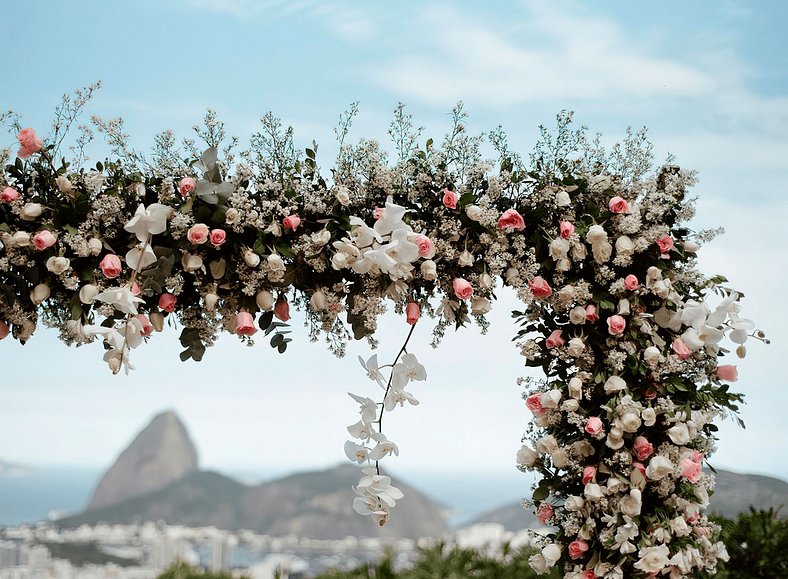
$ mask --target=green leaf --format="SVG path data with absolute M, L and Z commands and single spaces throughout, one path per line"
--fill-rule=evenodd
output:
M 271 347 L 275 347 L 274 348 L 278 347 L 284 343 L 284 336 L 281 334 L 277 333 L 271 338 L 270 343 Z
M 258 324 L 261 330 L 267 330 L 272 323 L 274 314 L 273 311 L 267 311 L 262 314 L 258 320 Z

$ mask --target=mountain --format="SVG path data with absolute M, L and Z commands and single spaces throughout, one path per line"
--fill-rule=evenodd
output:
M 353 465 L 342 465 L 323 471 L 298 473 L 278 480 L 253 486 L 247 486 L 216 472 L 195 471 L 159 490 L 105 507 L 87 510 L 82 514 L 58 520 L 58 526 L 73 527 L 81 524 L 112 523 L 127 523 L 164 520 L 168 523 L 190 526 L 214 526 L 230 530 L 246 529 L 275 536 L 291 534 L 318 539 L 341 539 L 347 536 L 388 537 L 405 537 L 440 536 L 448 530 L 441 507 L 420 492 L 401 482 L 396 483 L 406 495 L 398 503 L 388 524 L 380 529 L 370 518 L 358 515 L 350 506 L 355 495 L 350 486 L 358 482 L 360 471 Z
M 715 492 L 710 499 L 710 505 L 707 512 L 722 515 L 729 518 L 746 511 L 752 506 L 759 509 L 778 508 L 784 517 L 788 514 L 788 482 L 773 477 L 749 474 L 740 474 L 725 470 L 717 469 Z M 472 523 L 491 522 L 502 524 L 507 530 L 514 531 L 541 526 L 531 511 L 522 508 L 519 502 L 505 505 L 476 517 Z
M 185 427 L 174 412 L 169 411 L 156 415 L 147 427 L 141 431 L 102 477 L 93 493 L 86 510 L 93 511 L 121 503 L 129 499 L 160 490 L 198 470 L 198 454 Z

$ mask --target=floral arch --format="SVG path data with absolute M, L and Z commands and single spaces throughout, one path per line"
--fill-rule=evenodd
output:
M 557 565 L 567 578 L 654 576 L 686 577 L 713 570 L 726 555 L 717 527 L 702 514 L 715 480 L 700 465 L 714 450 L 715 417 L 735 411 L 742 396 L 727 389 L 737 376 L 727 357 L 726 340 L 744 357 L 747 337 L 765 338 L 739 312 L 740 294 L 697 271 L 695 255 L 714 233 L 690 231 L 693 175 L 668 162 L 652 175 L 650 148 L 643 132 L 629 132 L 625 141 L 608 151 L 571 125 L 571 114 L 561 113 L 555 133 L 545 130 L 528 163 L 510 150 L 502 130 L 488 135 L 499 160 L 486 162 L 480 153 L 482 138 L 467 134 L 460 106 L 444 143 L 419 145 L 420 132 L 400 105 L 390 129 L 398 153 L 391 163 L 375 141 L 345 142 L 355 107 L 340 118 L 338 157 L 330 179 L 320 175 L 315 146 L 298 153 L 291 132 L 268 114 L 246 150 L 237 152 L 234 138 L 223 148 L 224 128 L 210 112 L 198 134 L 208 145 L 202 154 L 189 139 L 181 147 L 170 133 L 159 134 L 150 160 L 131 149 L 120 121 L 93 120 L 113 148 L 113 160 L 87 167 L 82 149 L 93 133 L 84 128 L 76 140 L 72 163 L 59 157 L 64 134 L 89 98 L 92 89 L 63 100 L 52 135 L 44 141 L 10 114 L 2 118 L 18 137 L 18 152 L 5 151 L 0 199 L 0 339 L 10 335 L 24 344 L 40 323 L 56 328 L 67 345 L 102 341 L 110 371 L 131 370 L 130 356 L 171 318 L 181 323 L 182 360 L 200 360 L 219 332 L 232 332 L 243 342 L 263 334 L 281 354 L 288 347 L 290 308 L 304 309 L 311 340 L 322 337 L 339 356 L 350 338 L 374 340 L 377 319 L 389 303 L 413 327 L 425 316 L 434 319 L 436 344 L 447 329 L 474 321 L 484 328 L 499 285 L 512 286 L 524 305 L 512 314 L 518 326 L 515 342 L 527 365 L 542 368 L 544 380 L 525 380 L 524 404 L 534 414 L 517 457 L 518 468 L 543 475 L 531 497 L 537 517 L 551 529 L 530 562 L 539 573 Z M 361 363 L 380 395 L 350 394 L 361 410 L 344 452 L 364 467 L 353 508 L 383 526 L 402 494 L 380 470 L 380 461 L 399 450 L 382 432 L 384 413 L 418 402 L 407 387 L 426 378 L 426 371 L 408 347 L 409 334 L 395 360 L 384 366 L 373 356 Z

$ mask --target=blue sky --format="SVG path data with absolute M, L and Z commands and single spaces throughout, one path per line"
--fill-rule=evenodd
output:
M 739 388 L 748 395 L 745 432 L 725 421 L 715 465 L 788 478 L 788 460 L 781 447 L 788 393 L 783 384 L 788 318 L 781 296 L 786 286 L 788 198 L 788 47 L 785 39 L 788 5 L 776 2 L 486 2 L 354 3 L 350 2 L 219 0 L 172 0 L 135 2 L 81 2 L 79 10 L 60 2 L 19 2 L 4 8 L 6 65 L 0 108 L 13 108 L 43 134 L 61 94 L 101 78 L 104 87 L 89 111 L 106 117 L 123 116 L 137 148 L 146 149 L 156 131 L 170 128 L 185 136 L 209 106 L 217 110 L 231 133 L 246 139 L 269 109 L 294 126 L 300 144 L 319 141 L 318 160 L 325 170 L 331 167 L 335 121 L 351 102 L 362 102 L 351 137 L 385 139 L 393 108 L 402 100 L 429 137 L 439 138 L 449 126 L 447 113 L 458 100 L 465 101 L 471 130 L 487 131 L 502 123 L 516 149 L 527 153 L 537 137 L 539 124 L 551 124 L 559 109 L 574 109 L 577 120 L 615 142 L 629 126 L 648 126 L 659 159 L 669 152 L 700 173 L 698 227 L 723 225 L 728 233 L 701 251 L 701 263 L 707 273 L 724 273 L 746 294 L 745 309 L 773 339 L 772 346 L 751 345 L 749 358 L 740 362 Z M 207 467 L 294 469 L 329 466 L 343 459 L 344 426 L 355 420 L 355 408 L 345 391 L 374 392 L 354 359 L 370 353 L 364 344 L 354 344 L 345 360 L 336 360 L 320 346 L 297 338 L 283 357 L 262 343 L 250 351 L 228 336 L 197 365 L 178 361 L 177 333 L 162 334 L 134 354 L 138 370 L 128 378 L 106 373 L 99 346 L 68 350 L 42 329 L 24 348 L 6 339 L 0 346 L 4 378 L 0 384 L 0 458 L 25 463 L 105 465 L 156 411 L 175 407 L 190 427 Z M 515 379 L 527 373 L 510 341 L 509 311 L 516 301 L 505 293 L 496 308 L 490 336 L 470 330 L 449 337 L 438 351 L 429 349 L 429 323 L 418 329 L 413 344 L 429 371 L 429 381 L 414 392 L 423 404 L 386 420 L 402 454 L 390 466 L 406 476 L 409 469 L 512 471 L 520 437 L 528 419 Z M 406 331 L 400 319 L 385 319 L 381 359 L 395 351 Z M 0 144 L 12 145 L 10 134 Z

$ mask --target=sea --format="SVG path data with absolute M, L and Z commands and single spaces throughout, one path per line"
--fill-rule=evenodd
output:
M 32 466 L 23 474 L 0 476 L 0 527 L 34 523 L 80 512 L 85 506 L 104 469 L 92 467 L 60 466 Z M 392 473 L 393 478 L 401 478 L 446 508 L 448 522 L 451 526 L 460 527 L 467 524 L 483 513 L 517 501 L 530 494 L 530 485 L 533 479 L 512 468 L 511 471 L 490 472 L 470 471 L 445 471 L 439 470 Z M 222 473 L 245 483 L 250 484 L 272 480 L 291 473 L 280 470 L 274 471 L 230 471 Z

